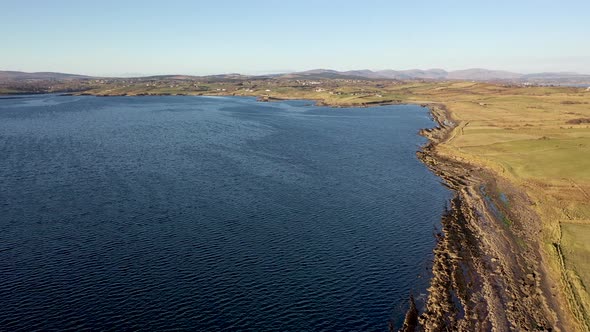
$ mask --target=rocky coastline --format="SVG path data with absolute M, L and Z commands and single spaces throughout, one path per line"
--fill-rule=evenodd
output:
M 444 104 L 426 104 L 438 126 L 432 129 L 424 129 L 420 133 L 429 139 L 429 143 L 417 152 L 418 157 L 456 193 L 442 219 L 442 227 L 434 253 L 431 284 L 428 290 L 429 296 L 421 313 L 412 305 L 407 315 L 405 325 L 398 331 L 577 331 L 572 321 L 563 295 L 559 290 L 558 279 L 547 268 L 541 246 L 541 227 L 539 219 L 531 208 L 532 203 L 520 190 L 501 177 L 466 160 L 462 160 L 442 151 L 440 147 L 451 139 L 459 124 Z

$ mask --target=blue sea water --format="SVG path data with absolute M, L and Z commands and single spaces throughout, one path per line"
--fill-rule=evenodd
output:
M 425 140 L 417 134 L 419 129 L 434 126 L 425 108 L 410 105 L 336 109 L 316 106 L 308 101 L 260 103 L 251 98 L 225 97 L 122 97 L 110 98 L 43 95 L 0 99 L 0 331 L 83 330 L 305 331 L 387 331 L 389 320 L 400 326 L 410 293 L 423 298 L 428 282 L 428 270 L 435 242 L 434 233 L 450 194 L 439 181 L 414 155 Z

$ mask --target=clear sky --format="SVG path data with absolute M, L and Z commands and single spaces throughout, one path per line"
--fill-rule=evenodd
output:
M 590 74 L 590 0 L 571 1 L 565 0 L 425 1 L 370 1 L 285 0 L 131 1 L 0 0 L 0 70 L 53 71 L 98 75 L 160 74 L 166 73 L 203 74 L 238 72 L 252 74 L 326 68 L 341 70 L 358 69 L 381 69 L 442 68 L 451 70 L 480 67 L 521 72 L 574 71 Z

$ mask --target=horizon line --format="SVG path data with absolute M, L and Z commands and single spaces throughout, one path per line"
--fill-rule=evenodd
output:
M 44 71 L 30 71 L 11 69 L 0 69 L 0 72 L 15 72 L 27 74 L 37 74 L 46 73 L 103 78 L 137 78 L 159 76 L 186 76 L 205 77 L 212 76 L 235 75 L 248 76 L 252 77 L 261 76 L 288 75 L 287 74 L 303 73 L 311 71 L 332 71 L 340 73 L 363 71 L 370 71 L 376 73 L 384 71 L 396 71 L 400 72 L 409 71 L 426 71 L 441 70 L 450 73 L 459 71 L 476 70 L 482 70 L 498 72 L 502 72 L 520 75 L 543 74 L 563 74 L 586 75 L 590 75 L 590 73 L 586 73 L 574 71 L 524 71 L 524 72 L 501 69 L 493 69 L 482 67 L 470 67 L 462 69 L 455 69 L 451 70 L 447 69 L 434 67 L 425 69 L 415 67 L 407 69 L 395 69 L 391 68 L 381 69 L 347 69 L 339 70 L 337 69 L 317 67 L 317 68 L 298 70 L 276 70 L 260 71 L 257 73 L 246 74 L 239 72 L 222 72 L 211 74 L 177 73 L 167 73 L 163 72 L 157 73 L 130 73 L 108 74 L 102 74 L 96 75 L 65 71 L 56 71 L 52 70 Z

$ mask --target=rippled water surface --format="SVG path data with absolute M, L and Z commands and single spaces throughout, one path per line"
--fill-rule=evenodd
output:
M 415 158 L 415 151 L 426 141 L 417 135 L 418 128 L 434 126 L 426 110 L 417 106 L 394 106 L 352 109 L 319 108 L 306 101 L 259 103 L 250 98 L 176 97 L 124 97 L 118 98 L 35 96 L 0 100 L 0 331 L 61 329 L 169 329 L 255 331 L 386 331 L 389 319 L 399 324 L 409 293 L 422 296 L 427 285 L 427 269 L 434 243 L 433 233 L 449 196 L 436 177 Z

